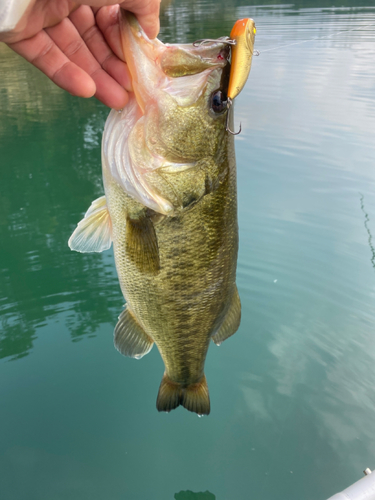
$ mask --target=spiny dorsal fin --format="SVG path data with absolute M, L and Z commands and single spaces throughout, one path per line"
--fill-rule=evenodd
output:
M 124 310 L 119 317 L 119 320 L 115 328 L 114 335 L 114 344 L 117 350 L 122 354 L 129 357 L 140 359 L 150 351 L 153 345 L 153 340 L 149 337 L 138 323 L 129 310 L 126 305 Z
M 111 229 L 111 222 L 106 202 L 105 195 L 92 202 L 92 203 L 82 220 L 78 223 L 77 227 L 72 234 L 68 242 L 69 247 L 73 250 L 83 253 L 94 252 L 101 252 L 110 248 L 112 242 Z
M 237 287 L 235 286 L 230 305 L 228 309 L 227 313 L 221 325 L 216 333 L 212 337 L 213 342 L 219 346 L 222 342 L 231 336 L 236 332 L 239 327 L 241 318 L 241 305 Z
M 204 374 L 199 382 L 183 387 L 182 385 L 171 380 L 165 372 L 160 385 L 156 406 L 158 411 L 169 412 L 181 405 L 185 407 L 186 409 L 199 415 L 208 415 L 210 412 L 210 402 L 208 388 L 205 375 Z
M 126 251 L 127 255 L 137 267 L 139 271 L 152 274 L 157 274 L 160 268 L 159 252 L 157 239 L 153 223 L 147 215 L 141 217 L 136 219 L 127 218 L 126 223 L 126 239 L 125 237 Z

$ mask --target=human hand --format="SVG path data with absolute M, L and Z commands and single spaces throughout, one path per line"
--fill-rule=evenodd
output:
M 74 95 L 85 97 L 94 96 L 111 108 L 120 109 L 129 101 L 127 91 L 131 91 L 131 78 L 124 57 L 121 44 L 118 10 L 119 4 L 111 5 L 112 0 L 84 0 L 76 2 L 69 0 L 33 0 L 14 30 L 0 34 L 0 41 L 4 41 L 11 48 L 43 72 L 56 84 Z M 127 0 L 120 3 L 121 7 L 134 13 L 148 36 L 152 38 L 157 36 L 159 29 L 159 12 L 160 0 Z

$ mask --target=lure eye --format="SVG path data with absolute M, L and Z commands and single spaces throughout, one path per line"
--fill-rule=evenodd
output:
M 227 107 L 227 103 L 226 96 L 219 89 L 212 94 L 211 99 L 211 107 L 213 111 L 217 114 L 219 114 L 223 112 Z

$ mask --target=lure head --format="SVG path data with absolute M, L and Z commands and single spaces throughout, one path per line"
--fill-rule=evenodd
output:
M 231 31 L 230 38 L 233 40 L 243 39 L 246 45 L 251 52 L 253 51 L 253 48 L 256 31 L 255 23 L 253 19 L 249 18 L 245 18 L 237 21 L 236 22 Z
M 245 85 L 250 72 L 253 53 L 256 29 L 254 20 L 250 18 L 237 20 L 233 28 L 229 37 L 237 43 L 232 48 L 232 56 L 230 77 L 228 91 L 228 97 L 232 100 L 240 93 Z

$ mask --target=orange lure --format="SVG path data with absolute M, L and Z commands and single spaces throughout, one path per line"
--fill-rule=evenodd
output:
M 232 46 L 231 65 L 228 93 L 228 100 L 229 102 L 236 98 L 245 85 L 250 72 L 256 31 L 254 19 L 246 18 L 237 21 L 233 27 L 229 37 L 237 43 Z

